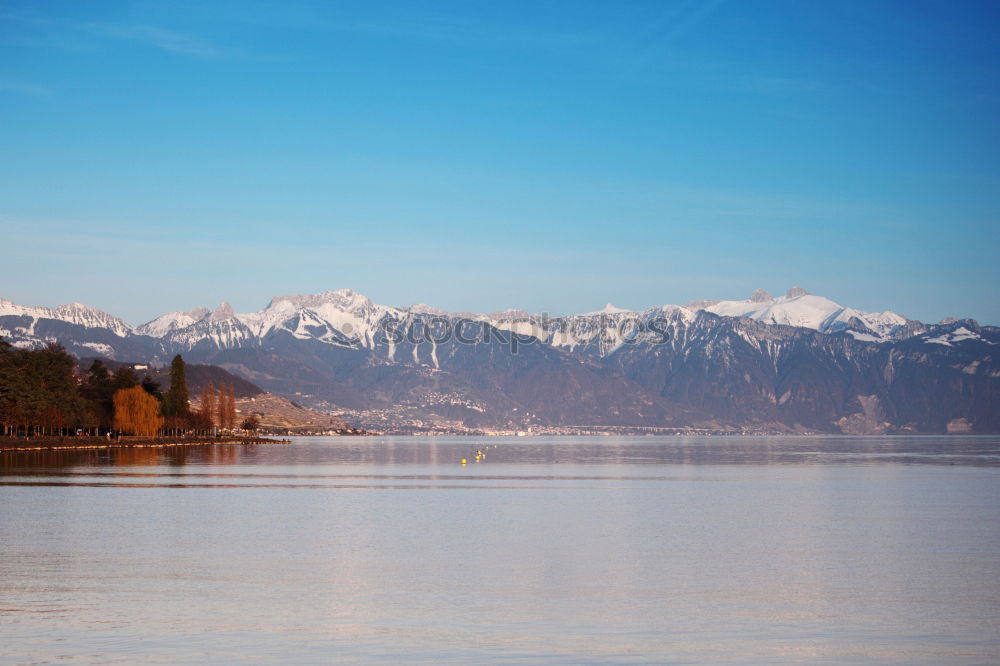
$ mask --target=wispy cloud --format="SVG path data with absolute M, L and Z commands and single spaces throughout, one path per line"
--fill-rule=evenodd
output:
M 115 39 L 137 42 L 169 52 L 188 56 L 209 57 L 219 55 L 219 51 L 217 47 L 197 37 L 190 35 L 149 25 L 139 24 L 88 23 L 83 26 L 87 31 L 97 35 Z
M 691 32 L 715 13 L 724 0 L 687 0 L 667 9 L 658 20 L 653 22 L 648 29 L 645 44 L 640 46 L 639 54 L 632 65 L 634 69 L 640 69 L 661 58 L 669 49 L 673 42 Z
M 111 39 L 134 42 L 176 54 L 200 57 L 209 57 L 221 55 L 220 49 L 212 43 L 190 34 L 143 23 L 88 22 L 84 23 L 46 18 L 28 10 L 11 11 L 0 7 L 0 24 L 5 22 L 21 26 L 22 30 L 12 31 L 8 34 L 0 33 L 0 37 L 11 37 L 16 34 L 18 43 L 36 46 L 54 46 L 79 50 L 80 44 L 72 39 L 74 35 L 86 38 Z M 44 37 L 28 37 L 23 34 L 27 28 L 48 31 Z
M 392 11 L 352 12 L 333 3 L 265 2 L 242 0 L 237 3 L 215 2 L 197 6 L 196 17 L 205 24 L 243 25 L 272 32 L 358 35 L 399 41 L 432 42 L 465 48 L 489 49 L 536 50 L 584 49 L 592 47 L 596 39 L 564 25 L 545 27 L 523 22 L 505 22 L 501 24 L 479 16 L 475 10 L 454 12 L 435 11 L 404 3 Z

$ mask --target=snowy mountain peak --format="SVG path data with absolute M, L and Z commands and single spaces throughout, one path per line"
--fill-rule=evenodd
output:
M 423 303 L 419 303 L 406 307 L 400 308 L 401 310 L 415 314 L 421 314 L 439 316 L 446 316 L 448 313 L 444 311 Z
M 71 302 L 73 303 L 60 305 L 53 311 L 55 312 L 64 314 L 81 315 L 94 315 L 107 314 L 78 302 Z
M 216 310 L 212 312 L 211 321 L 223 321 L 231 319 L 235 317 L 235 314 L 231 306 L 228 302 L 222 301 Z
M 0 298 L 0 317 L 16 317 L 0 326 L 0 336 L 11 338 L 35 334 L 35 322 L 51 318 L 91 328 L 107 329 L 122 338 L 135 334 L 156 338 L 179 349 L 192 349 L 204 343 L 218 349 L 263 344 L 271 334 L 314 340 L 340 346 L 375 349 L 380 332 L 387 324 L 410 321 L 421 316 L 445 317 L 450 320 L 469 319 L 485 322 L 499 329 L 536 336 L 554 346 L 572 348 L 582 343 L 562 330 L 568 326 L 591 332 L 600 339 L 600 354 L 610 353 L 634 333 L 632 321 L 668 316 L 670 321 L 683 326 L 697 319 L 700 309 L 719 316 L 749 318 L 761 323 L 808 328 L 831 334 L 848 334 L 861 341 L 879 343 L 907 338 L 926 332 L 929 327 L 892 312 L 866 312 L 847 307 L 794 286 L 778 299 L 759 288 L 749 300 L 731 301 L 705 300 L 691 302 L 686 306 L 660 306 L 637 312 L 609 304 L 597 311 L 554 318 L 513 309 L 487 314 L 446 312 L 421 303 L 400 309 L 377 304 L 351 289 L 274 297 L 265 309 L 238 315 L 226 301 L 213 311 L 201 307 L 185 312 L 170 312 L 134 329 L 115 317 L 77 302 L 54 309 L 21 306 Z
M 282 301 L 299 308 L 303 307 L 312 308 L 327 304 L 332 305 L 341 310 L 350 311 L 359 308 L 373 305 L 372 301 L 363 295 L 358 293 L 351 289 L 346 288 L 314 294 L 299 294 L 273 297 L 267 309 L 277 307 Z
M 684 307 L 691 310 L 703 310 L 719 303 L 719 299 L 698 299 L 687 303 Z
M 527 311 L 520 309 L 507 309 L 505 310 L 493 312 L 485 316 L 486 319 L 493 320 L 498 320 L 502 321 L 518 319 L 529 319 L 531 315 Z M 481 315 L 477 318 L 483 318 Z
M 30 317 L 36 320 L 43 319 L 53 319 L 90 328 L 101 328 L 109 330 L 118 337 L 124 337 L 132 333 L 132 328 L 122 320 L 98 309 L 92 308 L 77 302 L 61 305 L 54 309 L 42 307 L 22 306 L 8 300 L 0 298 L 0 317 L 9 315 Z
M 23 314 L 23 310 L 28 309 L 18 305 L 13 302 L 3 298 L 0 298 L 0 316 L 6 316 L 8 315 L 19 316 Z
M 110 330 L 119 337 L 123 337 L 132 332 L 132 328 L 120 319 L 106 312 L 90 307 L 78 302 L 74 302 L 67 305 L 61 305 L 51 311 L 56 319 L 90 328 L 105 328 Z
M 581 316 L 592 316 L 610 314 L 634 313 L 632 310 L 625 309 L 614 306 L 612 303 L 607 303 L 604 308 L 593 312 L 585 313 Z
M 949 317 L 954 321 L 947 323 L 943 323 L 932 332 L 921 334 L 927 344 L 935 344 L 950 347 L 966 341 L 986 342 L 990 344 L 995 344 L 983 338 L 982 329 L 974 319 L 957 319 Z M 940 327 L 947 327 L 952 329 L 942 331 Z
M 136 333 L 153 337 L 162 337 L 172 331 L 185 328 L 207 317 L 212 312 L 206 307 L 197 307 L 187 312 L 178 311 L 167 313 L 136 328 Z
M 794 286 L 785 296 L 765 301 L 719 301 L 703 309 L 718 315 L 749 318 L 765 323 L 809 328 L 826 333 L 852 332 L 855 338 L 870 341 L 884 341 L 906 333 L 909 319 L 890 311 L 875 313 L 868 313 L 845 307 L 827 298 L 811 294 L 800 288 Z
M 380 323 L 385 317 L 402 318 L 405 310 L 378 305 L 365 296 L 350 289 L 341 289 L 317 294 L 299 294 L 273 297 L 265 309 L 253 313 L 236 315 L 238 319 L 259 339 L 275 331 L 284 331 L 298 338 L 312 338 L 338 345 L 372 347 Z

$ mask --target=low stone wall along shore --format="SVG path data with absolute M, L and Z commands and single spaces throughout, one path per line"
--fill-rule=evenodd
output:
M 81 436 L 55 437 L 45 436 L 35 437 L 0 437 L 0 451 L 22 451 L 68 449 L 146 448 L 174 447 L 183 446 L 229 445 L 289 444 L 289 440 L 283 440 L 258 437 L 192 437 L 158 438 L 124 436 L 114 439 L 103 437 Z

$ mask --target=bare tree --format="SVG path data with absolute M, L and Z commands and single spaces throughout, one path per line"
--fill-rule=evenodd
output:
M 210 381 L 202 390 L 200 398 L 199 420 L 209 429 L 219 422 L 215 420 L 216 404 L 216 389 Z

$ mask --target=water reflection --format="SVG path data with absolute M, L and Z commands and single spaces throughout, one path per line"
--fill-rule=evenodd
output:
M 314 467 L 326 465 L 394 467 L 398 466 L 453 467 L 464 458 L 474 462 L 476 451 L 486 454 L 482 463 L 465 467 L 461 475 L 480 475 L 483 468 L 504 465 L 554 466 L 572 465 L 613 466 L 638 465 L 836 465 L 911 464 L 978 466 L 1000 466 L 1000 436 L 897 437 L 619 437 L 445 438 L 385 437 L 343 438 L 296 438 L 292 445 L 241 445 L 14 452 L 0 452 L 0 475 L 17 475 L 59 470 L 117 467 L 190 468 L 206 466 L 253 466 Z
M 641 438 L 303 438 L 289 445 L 25 452 L 0 456 L 0 662 L 214 662 L 631 663 L 1000 663 L 997 634 L 1000 587 L 999 438 Z M 486 461 L 460 465 L 482 449 Z

